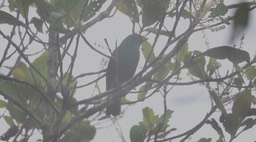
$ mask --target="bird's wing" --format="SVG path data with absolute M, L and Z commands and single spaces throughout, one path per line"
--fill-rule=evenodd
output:
M 117 61 L 114 57 L 112 58 L 111 58 L 108 64 L 108 66 L 106 72 L 106 90 L 109 90 L 116 87 L 117 86 L 119 81 L 118 80 L 118 66 Z

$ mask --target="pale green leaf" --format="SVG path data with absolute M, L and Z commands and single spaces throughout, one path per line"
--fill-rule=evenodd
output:
M 10 126 L 14 126 L 15 124 L 13 120 L 14 119 L 8 116 L 3 116 L 4 119 L 6 123 Z
M 141 49 L 144 56 L 144 59 L 149 61 L 147 62 L 150 63 L 155 60 L 156 57 L 154 53 L 153 49 L 151 45 L 148 41 L 146 41 L 142 43 L 142 48 Z
M 2 108 L 6 107 L 7 103 L 5 101 L 1 100 L 0 101 L 0 108 Z
M 249 66 L 248 69 L 247 67 L 245 71 L 247 79 L 249 79 L 251 82 L 256 76 L 256 70 L 255 66 Z

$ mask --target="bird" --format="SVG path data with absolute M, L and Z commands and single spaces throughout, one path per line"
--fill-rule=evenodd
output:
M 124 39 L 121 43 L 113 52 L 108 63 L 106 71 L 106 90 L 110 90 L 117 87 L 125 82 L 129 81 L 134 75 L 137 67 L 138 65 L 140 54 L 139 50 L 140 46 L 143 42 L 147 40 L 148 39 L 138 34 L 133 33 L 135 34 L 131 34 Z M 107 104 L 108 102 L 106 109 L 106 115 L 111 115 L 115 116 L 120 115 L 121 109 L 121 96 L 125 95 L 127 94 L 119 94 L 122 93 L 121 91 L 115 94 L 111 94 L 106 98 L 108 99 Z

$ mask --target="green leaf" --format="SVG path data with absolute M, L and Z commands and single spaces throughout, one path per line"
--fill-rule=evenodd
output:
M 189 71 L 189 73 L 201 79 L 203 79 L 207 78 L 207 73 L 206 75 L 204 68 L 205 64 L 206 60 L 205 62 L 205 57 L 203 56 L 201 56 L 201 52 L 197 51 L 194 51 L 194 54 L 198 56 L 192 57 L 191 53 L 187 53 L 187 54 L 184 59 L 184 62 L 185 66 Z
M 40 55 L 37 59 L 34 60 L 32 64 L 34 67 L 35 68 L 36 68 L 37 72 L 35 70 L 31 67 L 30 66 L 33 75 L 35 79 L 37 82 L 38 83 L 42 86 L 45 86 L 46 84 L 45 80 L 37 73 L 38 72 L 44 77 L 47 78 L 48 70 L 47 62 L 48 60 L 48 52 L 44 52 L 44 53 Z
M 153 62 L 151 61 L 154 61 L 156 57 L 152 48 L 151 44 L 147 41 L 146 41 L 142 43 L 142 45 L 141 49 L 143 53 L 145 61 L 146 60 L 148 60 L 148 62 L 149 64 Z
M 256 116 L 256 108 L 251 108 L 249 112 L 248 111 L 248 116 Z M 253 96 L 252 95 L 252 97 L 253 97 Z M 255 99 L 255 98 L 254 97 L 254 99 Z
M 47 73 L 48 69 L 47 66 L 48 68 L 47 64 L 48 58 L 48 52 L 44 52 L 44 53 L 40 55 L 37 59 L 34 60 L 32 64 L 43 76 L 47 77 Z
M 16 66 L 17 67 L 13 68 L 12 73 L 13 78 L 20 80 L 25 80 L 25 70 L 24 72 L 23 68 Z
M 38 31 L 42 33 L 43 31 L 43 23 L 44 21 L 38 18 L 34 17 L 31 19 L 31 23 L 34 24 L 34 25 L 37 30 Z
M 130 138 L 131 142 L 143 142 L 146 137 L 146 133 L 145 130 L 142 125 L 134 125 L 130 130 Z
M 182 17 L 185 19 L 189 19 L 193 18 L 193 17 L 191 13 L 192 12 L 186 11 L 188 10 L 184 9 L 181 14 L 181 18 Z
M 248 80 L 252 81 L 256 76 L 256 70 L 255 66 L 249 66 L 249 67 L 245 69 L 245 73 Z
M 171 60 L 163 66 L 160 70 L 155 73 L 157 74 L 155 74 L 153 79 L 159 81 L 161 81 L 165 79 L 166 77 L 171 71 L 175 66 L 171 61 Z M 161 59 L 164 60 L 165 56 Z
M 202 138 L 197 141 L 198 142 L 211 142 L 213 140 L 210 138 Z
M 210 58 L 209 63 L 207 65 L 207 71 L 209 72 L 209 76 L 211 76 L 214 72 L 215 71 L 221 67 L 221 64 L 218 62 L 217 62 L 215 58 Z
M 83 12 L 83 21 L 86 21 L 93 17 L 96 13 L 97 12 L 99 11 L 102 6 L 106 1 L 107 0 L 93 0 L 89 2 L 88 6 L 86 6 Z
M 116 6 L 119 11 L 125 14 L 131 18 L 131 20 L 137 23 L 139 22 L 139 16 L 137 6 L 135 0 L 125 0 L 123 1 L 119 1 L 117 5 Z
M 227 113 L 223 104 L 221 100 L 217 94 L 213 91 L 209 90 L 209 93 L 211 97 L 215 103 L 217 107 L 222 113 L 224 115 L 228 114 Z
M 63 77 L 63 78 L 62 82 L 63 86 L 67 86 L 70 88 L 67 88 L 73 91 L 75 90 L 72 90 L 76 88 L 75 87 L 77 83 L 77 82 L 78 81 L 74 80 L 74 76 L 69 76 L 68 72 L 67 74 L 66 72 Z
M 89 121 L 83 121 L 75 125 L 66 133 L 65 132 L 65 136 L 59 141 L 62 142 L 72 142 L 70 141 L 79 142 L 88 142 L 92 140 L 93 140 L 94 137 L 96 133 L 96 129 L 95 127 L 91 125 Z
M 234 137 L 237 131 L 240 126 L 240 120 L 237 115 L 233 114 L 227 114 L 225 117 L 225 121 L 224 119 L 223 125 L 225 129 L 231 136 L 232 137 Z
M 9 95 L 20 101 L 20 103 L 26 104 L 26 99 L 27 101 L 26 97 L 21 94 L 21 92 L 17 86 L 17 84 L 13 82 L 9 81 L 4 81 L 0 82 L 0 90 Z
M 4 119 L 6 123 L 10 126 L 14 126 L 15 124 L 13 120 L 14 119 L 8 116 L 3 116 Z
M 144 27 L 149 26 L 153 24 L 157 21 L 163 18 L 164 15 L 166 11 L 169 6 L 170 0 L 157 0 L 159 1 L 153 0 L 138 0 L 139 6 L 143 7 L 142 8 L 142 22 Z
M 251 128 L 256 125 L 256 119 L 249 118 L 244 121 L 243 122 L 241 126 L 245 126 L 243 130 L 246 130 Z
M 80 107 L 76 106 L 77 107 L 72 107 L 70 110 L 71 113 L 76 115 L 77 114 L 78 116 Z M 78 102 L 73 96 L 70 101 L 70 104 L 74 104 Z M 63 101 L 62 99 L 61 104 L 62 106 Z
M 82 132 L 84 133 L 81 134 L 83 138 L 83 140 L 88 140 L 89 141 L 93 140 L 94 137 L 96 133 L 96 128 L 94 126 L 90 125 L 90 123 L 86 121 L 82 121 L 84 122 L 81 122 L 80 126 L 83 127 Z
M 30 0 L 16 0 L 15 3 L 19 11 L 24 18 L 27 18 L 28 16 L 29 9 L 29 5 L 34 1 Z
M 219 139 L 215 142 L 225 142 L 225 139 L 221 137 L 219 137 Z
M 15 10 L 16 6 L 15 5 L 15 0 L 8 0 L 8 5 L 9 9 L 11 12 Z
M 16 18 L 10 14 L 0 10 L 0 24 L 7 24 L 17 26 L 23 26 L 24 24 Z
M 29 106 L 31 109 L 35 107 L 38 103 L 38 102 L 41 98 L 38 92 L 33 88 L 29 86 L 22 83 L 16 83 L 10 84 L 4 87 L 6 88 L 10 87 L 11 89 L 11 91 L 7 91 L 6 93 L 8 93 L 17 99 L 22 103 L 25 104 L 29 104 Z M 31 74 L 31 72 L 25 63 L 21 62 L 19 62 L 15 67 L 12 72 L 13 78 L 29 82 L 32 84 L 34 84 L 35 83 Z M 38 110 L 37 112 L 39 112 Z
M 25 112 L 15 105 L 13 103 L 9 102 L 7 105 L 7 108 L 12 119 L 15 119 L 18 123 L 22 123 L 26 120 L 27 114 Z
M 33 79 L 31 75 L 31 73 L 29 69 L 25 63 L 21 62 L 17 63 L 17 64 L 13 70 L 12 74 L 14 78 L 21 80 L 25 80 L 26 81 L 31 82 Z
M 82 15 L 81 15 L 83 7 L 84 6 L 86 1 L 82 0 L 58 0 L 57 3 L 57 8 L 58 6 L 60 10 L 58 11 L 66 11 L 63 13 L 65 13 L 63 18 L 64 24 L 65 24 L 69 27 L 75 27 L 79 24 L 77 22 L 79 21 Z
M 141 87 L 138 94 L 137 99 L 139 101 L 143 101 L 144 100 L 147 93 L 152 86 L 153 83 L 151 82 L 146 82 L 146 84 L 142 86 Z
M 72 118 L 72 113 L 69 111 L 68 110 L 63 118 L 63 123 L 68 123 Z
M 248 62 L 250 61 L 250 57 L 248 52 L 243 50 L 238 49 L 228 46 L 221 46 L 213 48 L 212 48 L 204 52 L 203 54 L 210 57 L 218 59 L 227 59 L 235 64 L 236 64 L 240 63 L 244 61 Z
M 0 108 L 6 107 L 7 103 L 5 101 L 1 100 L 0 101 Z
M 188 43 L 186 42 L 181 49 L 182 50 L 178 50 L 180 51 L 175 55 L 176 59 L 180 62 L 184 62 L 185 58 L 188 53 Z
M 237 116 L 240 120 L 241 121 L 247 116 L 250 110 L 252 102 L 252 98 L 251 91 L 250 89 L 245 89 L 245 90 L 241 92 L 236 95 L 234 103 L 232 107 L 232 113 Z
M 161 132 L 165 132 L 166 130 L 169 126 L 168 124 L 172 116 L 173 112 L 172 110 L 167 110 L 166 113 L 163 114 L 160 118 L 158 123 L 162 124 L 161 125 L 160 133 Z
M 137 100 L 141 101 L 145 99 L 145 95 L 146 95 L 148 91 L 146 90 L 144 89 L 146 89 L 146 85 L 144 85 L 140 87 L 139 92 L 137 98 Z
M 37 121 L 36 123 L 33 119 L 31 120 L 26 124 L 24 128 L 27 129 L 40 129 L 42 128 L 38 125 Z M 42 115 L 38 116 L 38 118 L 43 118 L 44 116 L 45 115 Z M 40 109 L 40 110 L 42 114 L 42 109 Z M 38 114 L 38 113 L 37 112 L 37 114 Z M 45 113 L 44 112 L 44 114 L 45 114 Z
M 157 122 L 159 118 L 157 117 L 159 116 L 155 116 L 153 110 L 151 108 L 147 107 L 145 109 L 144 107 L 142 111 L 143 113 L 143 123 L 145 124 L 146 128 L 153 128 Z
M 225 5 L 223 4 L 225 3 L 219 3 L 219 5 L 218 3 L 216 7 L 211 9 L 211 12 L 210 17 L 224 16 L 228 11 L 228 7 Z
M 80 0 L 57 0 L 57 5 L 63 9 L 67 12 L 68 12 L 72 11 L 78 2 Z
M 72 18 L 76 19 L 74 20 L 76 21 L 80 19 L 82 11 L 85 1 L 83 0 L 78 0 L 78 2 L 76 2 L 76 6 L 75 4 L 73 10 L 72 8 L 71 14 Z
M 224 136 L 223 132 L 221 128 L 218 124 L 216 120 L 212 118 L 211 120 L 207 120 L 207 122 L 206 123 L 211 125 L 214 130 L 218 133 L 221 138 L 224 138 Z
M 242 76 L 240 75 L 242 74 L 238 74 L 238 77 L 235 78 L 233 84 L 240 90 L 244 83 L 244 80 Z
M 59 11 L 51 11 L 49 14 L 49 21 L 51 24 L 51 25 L 55 24 L 53 25 L 62 25 L 63 23 L 62 22 L 66 15 L 66 13 Z
M 44 0 L 35 0 L 35 3 L 37 7 L 37 10 L 36 11 L 41 18 L 42 19 L 48 22 L 50 22 L 50 13 L 54 11 L 55 8 L 48 2 Z
M 26 103 L 27 103 L 30 109 L 32 110 L 36 107 L 38 106 L 38 102 L 40 102 L 42 98 L 38 91 L 33 88 L 29 87 L 24 91 L 23 95 L 24 94 L 26 94 L 28 99 Z M 38 118 L 42 118 L 44 115 L 44 111 L 45 111 L 43 107 L 39 107 L 37 110 L 36 112 L 35 110 L 35 114 Z M 38 126 L 37 124 L 36 126 Z

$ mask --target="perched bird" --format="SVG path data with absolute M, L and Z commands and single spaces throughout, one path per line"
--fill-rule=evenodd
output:
M 107 67 L 106 74 L 106 90 L 109 90 L 116 87 L 129 80 L 134 76 L 138 63 L 140 54 L 139 52 L 139 48 L 142 43 L 147 40 L 146 38 L 140 35 L 136 34 L 131 34 L 123 40 L 119 46 L 113 53 L 112 57 L 111 57 Z M 111 115 L 115 116 L 120 114 L 121 110 L 121 99 L 120 95 L 116 94 L 113 94 L 108 96 L 109 102 L 106 109 L 106 115 Z

